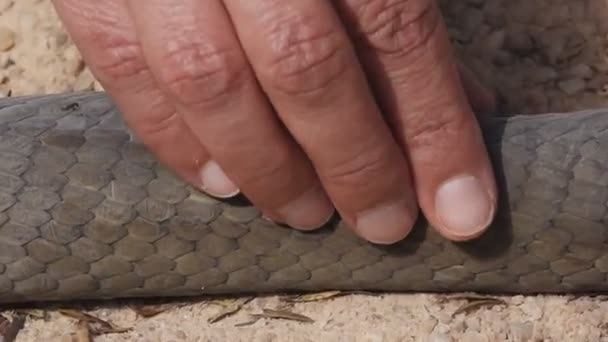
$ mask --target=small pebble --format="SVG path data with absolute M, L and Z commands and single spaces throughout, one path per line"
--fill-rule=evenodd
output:
M 510 53 L 507 51 L 502 50 L 498 52 L 497 52 L 492 61 L 497 65 L 500 66 L 507 66 L 513 63 L 515 59 L 514 55 Z
M 177 330 L 175 333 L 176 338 L 180 340 L 186 340 L 187 338 L 187 336 L 185 332 L 181 330 Z
M 69 37 L 66 32 L 60 31 L 55 33 L 48 36 L 48 43 L 51 48 L 56 48 L 61 47 L 65 45 L 69 42 Z
M 524 296 L 522 295 L 516 295 L 512 297 L 511 298 L 511 304 L 514 305 L 520 305 L 524 303 Z
M 93 90 L 95 87 L 95 80 L 92 74 L 89 69 L 84 69 L 84 71 L 78 75 L 78 76 L 74 85 L 74 88 L 79 91 L 84 91 Z
M 455 341 L 455 339 L 450 337 L 449 336 L 448 334 L 441 332 L 437 332 L 439 333 L 434 333 L 430 336 L 430 340 L 436 342 L 450 342 Z
M 506 21 L 505 14 L 505 10 L 503 2 L 500 0 L 487 0 L 483 6 L 483 10 L 485 21 L 489 24 L 494 27 L 504 27 L 505 21 Z M 451 1 L 454 2 L 460 2 L 458 1 Z
M 573 95 L 578 93 L 585 89 L 586 85 L 585 81 L 583 79 L 577 78 L 573 78 L 575 79 L 571 79 L 558 82 L 558 87 L 565 93 L 569 95 Z
M 534 327 L 533 323 L 529 322 L 519 322 L 511 324 L 511 332 L 515 341 L 528 341 L 532 339 L 534 331 Z
M 13 31 L 6 27 L 2 26 L 0 26 L 0 52 L 5 52 L 11 50 L 15 45 L 15 35 Z
M 75 76 L 79 75 L 84 68 L 85 68 L 85 64 L 79 52 L 75 46 L 70 46 L 64 50 L 64 57 L 66 65 L 66 69 L 70 74 Z
M 4 69 L 8 67 L 12 62 L 11 58 L 7 55 L 9 54 L 0 54 L 0 69 Z
M 589 66 L 585 64 L 577 64 L 571 68 L 567 71 L 567 75 L 572 77 L 575 78 L 588 79 L 592 77 L 593 75 L 593 71 L 590 66 Z
M 94 83 L 93 88 L 94 91 L 102 92 L 105 91 L 104 87 L 102 86 L 100 82 L 96 80 Z
M 505 42 L 505 30 L 498 30 L 493 32 L 483 41 L 483 46 L 490 51 L 487 52 L 491 54 L 495 54 L 500 51 L 501 51 Z
M 544 113 L 549 111 L 549 100 L 546 94 L 546 90 L 542 87 L 535 87 L 537 88 L 526 89 L 522 94 L 522 98 L 519 103 L 523 108 L 526 113 Z
M 544 83 L 558 79 L 559 73 L 550 67 L 539 66 L 532 69 L 526 76 L 526 80 L 531 83 Z
M 515 22 L 525 24 L 532 24 L 534 20 L 535 15 L 539 11 L 532 10 L 530 5 L 528 1 L 521 1 L 517 2 L 513 1 L 509 6 L 509 18 L 511 22 Z
M 529 34 L 526 29 L 520 28 L 517 29 L 513 28 L 508 30 L 506 35 L 505 42 L 505 47 L 508 49 L 518 53 L 526 53 L 531 51 L 534 47 L 534 43 L 532 38 Z
M 438 324 L 438 320 L 432 317 L 428 317 L 430 318 L 425 319 L 420 322 L 420 330 L 425 334 L 431 334 L 434 329 L 437 325 Z
M 484 21 L 483 14 L 479 9 L 473 8 L 467 8 L 462 15 L 462 23 L 461 29 L 462 27 L 463 32 L 467 38 L 473 36 L 471 35 L 477 34 L 478 29 Z

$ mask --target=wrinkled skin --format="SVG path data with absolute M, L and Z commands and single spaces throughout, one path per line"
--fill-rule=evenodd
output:
M 323 225 L 336 210 L 361 237 L 375 243 L 389 244 L 406 238 L 420 212 L 449 240 L 469 240 L 483 234 L 494 214 L 497 196 L 493 173 L 473 110 L 493 110 L 494 98 L 454 59 L 443 20 L 435 0 L 105 0 L 54 0 L 54 5 L 92 72 L 122 111 L 128 124 L 159 159 L 190 183 L 213 196 L 225 198 L 243 193 L 270 219 L 307 231 Z

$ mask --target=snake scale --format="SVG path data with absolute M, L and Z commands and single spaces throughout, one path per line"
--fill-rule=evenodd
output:
M 216 200 L 193 189 L 160 165 L 151 153 L 129 133 L 118 109 L 104 93 L 86 92 L 0 99 L 0 303 L 114 298 L 336 290 L 420 291 L 425 292 L 474 291 L 484 293 L 555 293 L 600 292 L 608 289 L 608 152 L 608 110 L 599 109 L 568 113 L 479 117 L 494 166 L 501 195 L 498 213 L 489 231 L 475 242 L 455 243 L 440 237 L 422 218 L 410 236 L 401 242 L 390 246 L 373 245 L 353 235 L 337 217 L 317 232 L 299 232 L 267 221 L 244 199 Z

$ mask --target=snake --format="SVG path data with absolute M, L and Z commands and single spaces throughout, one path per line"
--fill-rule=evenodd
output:
M 360 291 L 445 293 L 462 292 L 520 294 L 562 294 L 603 292 L 608 289 L 608 108 L 534 114 L 478 115 L 478 120 L 494 170 L 499 194 L 496 215 L 487 231 L 476 240 L 457 242 L 442 237 L 422 216 L 406 239 L 390 245 L 377 245 L 361 239 L 336 215 L 324 227 L 306 233 L 269 221 L 243 196 L 227 199 L 216 199 L 189 185 L 160 163 L 124 122 L 120 110 L 104 92 L 85 91 L 52 94 L 7 97 L 0 100 L 0 303 L 11 303 L 165 297 L 332 291 Z

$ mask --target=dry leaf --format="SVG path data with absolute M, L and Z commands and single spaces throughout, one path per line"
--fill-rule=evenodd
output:
M 235 324 L 234 326 L 236 327 L 240 327 L 247 326 L 254 324 L 262 318 L 263 317 L 258 317 L 252 316 L 254 317 L 250 320 Z
M 0 322 L 2 322 L 5 320 L 12 320 L 13 317 L 15 313 L 15 311 L 12 311 L 8 310 L 6 311 L 1 311 L 0 313 L 1 319 L 0 317 Z
M 313 323 L 314 320 L 307 316 L 284 310 L 263 309 L 263 312 L 260 314 L 255 314 L 251 316 L 259 318 L 284 319 L 287 320 L 303 322 L 308 323 Z
M 60 313 L 66 316 L 88 323 L 90 332 L 94 335 L 98 335 L 114 333 L 121 333 L 130 331 L 133 328 L 125 328 L 119 327 L 111 323 L 89 314 L 80 311 L 69 309 L 58 310 Z
M 506 302 L 500 299 L 494 298 L 487 298 L 485 299 L 477 299 L 469 302 L 463 305 L 455 311 L 452 315 L 453 317 L 461 313 L 468 313 L 478 309 L 485 306 L 506 305 Z
M 342 291 L 324 291 L 326 292 L 313 293 L 301 295 L 285 298 L 285 301 L 290 302 L 312 302 L 325 300 L 341 296 L 344 294 Z
M 214 315 L 208 319 L 208 323 L 214 323 L 219 321 L 240 311 L 243 306 L 253 300 L 253 297 L 248 297 L 244 298 L 230 299 L 220 301 L 212 302 L 214 304 L 222 306 L 219 312 Z
M 291 296 L 283 298 L 284 301 L 296 303 L 321 301 L 339 297 L 349 295 L 353 295 L 358 294 L 363 295 L 376 296 L 380 294 L 371 292 L 363 291 L 340 291 L 337 290 L 333 291 L 327 291 L 307 294 L 301 295 Z
M 17 309 L 19 310 L 15 310 L 15 312 L 26 315 L 27 316 L 36 319 L 46 320 L 48 318 L 48 314 L 45 310 L 35 309 Z

